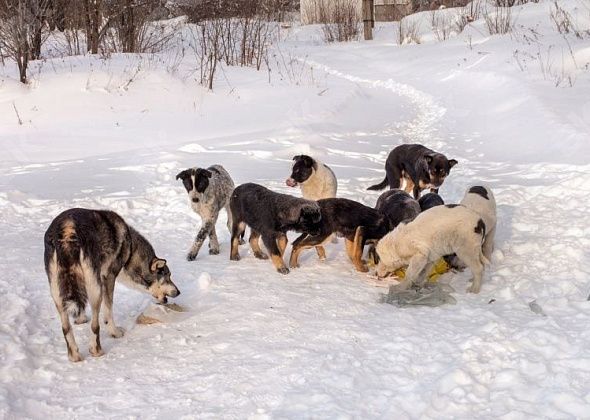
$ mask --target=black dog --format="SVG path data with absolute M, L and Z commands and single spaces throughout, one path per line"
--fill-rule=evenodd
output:
M 391 151 L 385 163 L 386 176 L 384 180 L 379 184 L 369 187 L 368 190 L 383 190 L 388 184 L 390 188 L 401 188 L 405 181 L 405 191 L 413 193 L 415 199 L 418 199 L 421 191 L 430 188 L 432 192 L 438 192 L 438 189 L 450 173 L 450 169 L 458 163 L 455 159 L 448 159 L 443 154 L 435 152 L 419 144 L 407 144 L 398 146 Z
M 441 205 L 444 205 L 444 201 L 441 196 L 436 193 L 427 193 L 421 197 L 418 201 L 422 212 L 434 207 Z
M 390 231 L 390 221 L 384 214 L 379 211 L 354 201 L 342 198 L 321 199 L 317 202 L 321 210 L 321 219 L 319 232 L 315 234 L 302 235 L 294 241 L 292 253 L 290 259 L 290 268 L 298 267 L 298 257 L 302 250 L 323 244 L 328 241 L 331 235 L 335 233 L 346 238 L 346 252 L 358 271 L 364 272 L 368 271 L 366 264 L 361 258 L 366 241 L 379 239 Z
M 399 189 L 393 189 L 383 193 L 378 199 L 376 204 L 375 209 L 381 212 L 387 216 L 390 222 L 390 230 L 392 230 L 402 222 L 408 222 L 414 219 L 421 211 L 419 203 L 406 192 Z
M 318 235 L 320 230 L 321 211 L 317 202 L 274 192 L 262 186 L 252 183 L 246 183 L 235 188 L 230 199 L 230 207 L 232 215 L 232 234 L 230 260 L 240 260 L 238 251 L 239 237 L 244 231 L 247 225 L 252 229 L 249 241 L 255 257 L 261 259 L 268 259 L 267 255 L 261 251 L 259 244 L 259 237 L 262 236 L 263 243 L 269 252 L 273 263 L 279 273 L 286 275 L 289 271 L 282 258 L 287 244 L 286 232 L 291 230 L 307 234 Z

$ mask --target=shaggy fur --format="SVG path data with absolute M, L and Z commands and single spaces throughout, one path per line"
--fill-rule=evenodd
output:
M 458 163 L 455 159 L 449 159 L 441 153 L 438 153 L 418 144 L 406 144 L 395 147 L 390 153 L 385 164 L 386 175 L 385 179 L 381 183 L 367 188 L 370 190 L 381 190 L 388 186 L 391 188 L 401 188 L 405 185 L 404 190 L 413 194 L 415 199 L 419 199 L 421 191 L 430 188 L 431 192 L 438 192 L 438 190 L 450 172 L 451 168 Z
M 464 206 L 474 211 L 479 214 L 486 226 L 486 233 L 483 245 L 483 252 L 485 257 L 490 261 L 494 246 L 497 219 L 496 212 L 496 201 L 491 189 L 485 186 L 471 186 L 466 192 L 460 203 Z
M 234 183 L 229 174 L 221 165 L 214 165 L 206 169 L 198 168 L 187 169 L 177 174 L 176 179 L 181 179 L 188 194 L 189 203 L 194 212 L 202 218 L 202 224 L 187 255 L 187 260 L 191 261 L 195 260 L 202 245 L 207 237 L 209 238 L 209 254 L 219 254 L 219 244 L 215 226 L 221 209 L 225 207 L 228 217 L 227 226 L 231 233 L 231 213 L 229 209 L 229 201 L 234 187 Z
M 88 301 L 92 310 L 90 353 L 94 356 L 103 355 L 99 334 L 99 315 L 102 303 L 105 321 L 112 336 L 117 338 L 123 336 L 123 330 L 115 325 L 112 310 L 115 281 L 118 275 L 130 286 L 149 293 L 162 303 L 166 302 L 167 296 L 176 297 L 180 293 L 171 280 L 171 275 L 165 260 L 158 258 L 149 242 L 115 213 L 110 211 L 100 211 L 75 208 L 63 212 L 53 220 L 45 234 L 44 242 L 45 246 L 44 261 L 52 296 L 61 320 L 63 333 L 66 341 L 69 359 L 74 362 L 82 360 L 69 320 L 70 314 L 76 318 L 75 323 L 88 322 L 84 311 Z
M 401 224 L 378 242 L 376 251 L 379 257 L 377 272 L 378 277 L 384 277 L 398 269 L 407 266 L 404 280 L 396 287 L 401 290 L 405 290 L 415 283 L 421 284 L 426 280 L 427 274 L 431 272 L 432 266 L 440 257 L 454 253 L 470 268 L 474 276 L 473 283 L 468 291 L 479 294 L 485 264 L 489 263 L 482 251 L 482 246 L 486 229 L 485 224 L 479 214 L 463 206 L 450 207 L 444 206 L 437 206 L 421 214 L 409 224 Z
M 287 243 L 286 231 L 294 231 L 315 235 L 319 233 L 321 217 L 320 209 L 317 202 L 274 192 L 262 186 L 250 182 L 236 187 L 230 199 L 230 206 L 233 221 L 230 260 L 239 260 L 240 256 L 238 252 L 239 237 L 248 225 L 251 229 L 250 244 L 256 258 L 267 259 L 267 255 L 261 251 L 259 244 L 259 236 L 263 242 L 271 257 L 273 264 L 279 273 L 286 275 L 289 271 L 282 260 Z
M 377 240 L 384 236 L 390 229 L 390 221 L 384 214 L 379 211 L 354 201 L 342 198 L 330 198 L 318 200 L 321 211 L 321 220 L 319 232 L 314 235 L 302 235 L 294 241 L 290 262 L 291 267 L 298 267 L 298 257 L 302 250 L 323 244 L 328 241 L 332 234 L 338 234 L 345 237 L 347 254 L 358 271 L 364 272 L 368 271 L 365 261 L 361 261 L 364 246 L 367 241 Z

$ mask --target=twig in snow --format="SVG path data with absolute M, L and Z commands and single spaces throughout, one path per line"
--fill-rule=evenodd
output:
M 15 111 L 18 120 L 18 124 L 20 125 L 23 125 L 23 121 L 21 119 L 18 111 L 14 101 L 13 102 L 13 107 Z

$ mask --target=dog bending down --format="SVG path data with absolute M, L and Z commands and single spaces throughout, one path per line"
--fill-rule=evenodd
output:
M 293 242 L 293 247 L 290 259 L 290 268 L 298 267 L 298 257 L 304 249 L 321 245 L 328 241 L 332 234 L 338 234 L 345 237 L 346 252 L 358 271 L 367 272 L 366 262 L 362 260 L 363 249 L 367 241 L 381 239 L 390 229 L 390 222 L 386 215 L 379 211 L 352 200 L 341 198 L 329 198 L 316 201 L 321 209 L 320 229 L 317 234 L 302 235 Z
M 115 213 L 110 211 L 100 211 L 75 208 L 63 212 L 54 219 L 45 234 L 44 243 L 45 247 L 44 256 L 45 269 L 48 277 L 51 294 L 59 314 L 70 360 L 76 362 L 82 359 L 72 331 L 69 316 L 73 316 L 77 324 L 87 322 L 85 310 L 88 301 L 92 309 L 90 351 L 92 356 L 101 356 L 103 353 L 100 342 L 99 316 L 102 304 L 104 320 L 111 335 L 116 338 L 123 336 L 123 330 L 115 325 L 112 309 L 115 280 L 120 273 L 121 279 L 131 286 L 149 293 L 161 303 L 166 303 L 167 296 L 176 297 L 180 293 L 170 278 L 170 272 L 166 264 L 166 260 L 158 258 L 149 242 Z
M 232 234 L 230 260 L 239 260 L 240 256 L 238 251 L 239 239 L 248 225 L 251 230 L 249 241 L 255 257 L 261 259 L 267 259 L 268 255 L 260 249 L 259 240 L 260 236 L 269 253 L 273 264 L 279 273 L 286 275 L 289 271 L 284 262 L 283 257 L 287 242 L 286 232 L 291 231 L 314 234 L 319 233 L 319 224 L 321 217 L 320 209 L 317 202 L 274 192 L 262 186 L 252 183 L 246 183 L 235 188 L 231 197 L 230 204 L 232 215 Z
M 221 209 L 225 208 L 227 215 L 227 227 L 231 234 L 231 213 L 229 209 L 229 201 L 235 184 L 228 172 L 220 165 L 213 165 L 207 169 L 199 168 L 193 168 L 187 169 L 177 174 L 176 179 L 181 179 L 188 194 L 190 207 L 202 218 L 202 224 L 187 255 L 187 261 L 195 260 L 202 245 L 207 237 L 209 238 L 209 254 L 215 255 L 219 253 L 219 244 L 215 227 Z
M 427 274 L 431 272 L 432 266 L 440 257 L 455 253 L 470 269 L 474 277 L 473 282 L 468 291 L 474 293 L 479 293 L 485 264 L 490 264 L 482 251 L 482 245 L 486 232 L 486 226 L 480 215 L 472 210 L 460 205 L 447 205 L 434 207 L 420 214 L 411 222 L 407 224 L 400 224 L 396 229 L 389 233 L 378 242 L 376 250 L 379 258 L 377 269 L 377 277 L 384 277 L 398 269 L 407 266 L 404 280 L 396 287 L 402 290 L 406 289 L 414 283 L 422 284 L 426 279 Z

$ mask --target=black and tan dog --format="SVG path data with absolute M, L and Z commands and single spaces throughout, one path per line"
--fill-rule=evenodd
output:
M 432 192 L 425 194 L 419 198 L 418 202 L 420 206 L 422 212 L 434 207 L 445 204 L 443 199 L 439 194 Z
M 148 292 L 161 303 L 166 303 L 167 296 L 176 297 L 180 292 L 171 280 L 171 274 L 166 264 L 166 260 L 158 258 L 149 242 L 114 212 L 75 208 L 66 211 L 57 216 L 49 226 L 44 239 L 45 246 L 44 261 L 52 296 L 61 320 L 63 333 L 66 341 L 69 359 L 74 362 L 81 361 L 82 359 L 72 331 L 69 316 L 74 316 L 77 324 L 87 322 L 85 310 L 88 301 L 92 309 L 90 354 L 94 356 L 101 356 L 103 352 L 101 347 L 99 333 L 99 315 L 102 303 L 104 311 L 104 319 L 112 336 L 119 339 L 123 334 L 123 330 L 115 325 L 112 310 L 115 279 L 120 275 L 121 280 L 130 286 Z
M 230 207 L 232 215 L 232 234 L 230 260 L 239 260 L 240 256 L 238 251 L 239 239 L 248 225 L 251 230 L 249 241 L 255 257 L 261 259 L 269 258 L 260 248 L 259 240 L 260 236 L 269 253 L 273 264 L 279 273 L 286 274 L 290 271 L 284 264 L 283 257 L 287 242 L 286 232 L 291 231 L 315 235 L 319 233 L 321 217 L 319 205 L 314 201 L 308 200 L 274 192 L 262 186 L 252 183 L 246 183 L 235 188 L 230 199 Z
M 379 184 L 369 187 L 368 190 L 381 190 L 388 186 L 391 188 L 402 188 L 406 191 L 413 194 L 415 199 L 419 199 L 421 191 L 430 188 L 431 192 L 438 192 L 439 188 L 449 174 L 452 167 L 459 163 L 454 159 L 448 159 L 445 155 L 431 150 L 419 144 L 405 144 L 396 147 L 390 153 L 385 163 L 386 176 L 384 180 Z
M 321 220 L 319 233 L 315 234 L 302 235 L 293 242 L 293 247 L 290 259 L 290 268 L 298 267 L 298 257 L 304 249 L 321 245 L 328 241 L 332 234 L 337 234 L 345 238 L 346 252 L 358 271 L 367 272 L 366 262 L 362 260 L 363 247 L 367 241 L 379 239 L 389 232 L 390 228 L 389 218 L 379 211 L 352 200 L 341 198 L 322 199 L 317 202 L 321 210 Z

